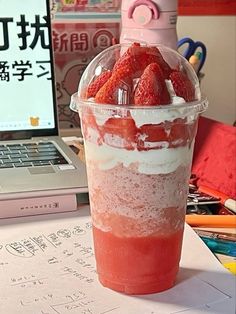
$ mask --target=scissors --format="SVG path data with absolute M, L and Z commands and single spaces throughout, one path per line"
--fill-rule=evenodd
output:
M 200 41 L 195 41 L 188 37 L 184 37 L 178 41 L 177 46 L 178 50 L 181 46 L 186 45 L 187 45 L 187 48 L 184 50 L 183 55 L 188 61 L 193 54 L 200 48 L 202 51 L 200 59 L 200 63 L 198 68 L 197 73 L 199 73 L 203 66 L 205 62 L 206 58 L 207 50 L 205 45 Z

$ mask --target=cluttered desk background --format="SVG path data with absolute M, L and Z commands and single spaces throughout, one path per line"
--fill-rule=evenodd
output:
M 20 313 L 32 313 L 32 309 L 39 304 L 40 314 L 73 312 L 86 314 L 93 313 L 105 313 L 112 312 L 123 313 L 123 309 L 127 307 L 126 301 L 112 293 L 105 305 L 103 301 L 107 294 L 98 291 L 96 285 L 91 289 L 90 284 L 94 282 L 95 267 L 90 260 L 93 255 L 91 248 L 90 238 L 87 232 L 91 226 L 87 207 L 73 214 L 52 219 L 37 217 L 2 223 L 0 230 L 1 238 L 0 249 L 2 258 L 0 262 L 2 277 L 0 288 L 4 302 L 0 304 L 0 313 L 15 312 L 17 302 Z M 97 53 L 118 40 L 120 32 L 120 14 L 118 1 L 96 1 L 92 3 L 97 7 L 101 4 L 100 10 L 80 13 L 75 7 L 71 6 L 72 1 L 54 1 L 55 6 L 53 28 L 53 35 L 57 76 L 57 93 L 60 112 L 61 134 L 77 134 L 80 123 L 78 116 L 69 111 L 68 103 L 71 95 L 77 90 L 78 82 L 73 79 L 81 74 L 87 64 Z M 199 239 L 192 229 L 187 226 L 186 231 L 185 248 L 181 268 L 185 270 L 180 272 L 177 287 L 165 296 L 145 298 L 145 308 L 139 308 L 139 298 L 132 298 L 131 303 L 130 313 L 178 313 L 184 311 L 194 312 L 193 308 L 207 312 L 224 313 L 224 303 L 231 303 L 230 310 L 235 305 L 233 284 L 234 277 L 223 268 Z M 232 73 L 234 58 L 230 59 L 231 47 L 224 49 L 224 58 L 228 61 L 230 74 L 225 74 L 225 64 L 221 61 L 220 65 L 224 68 L 218 72 L 222 75 L 215 75 L 211 70 L 219 67 L 219 62 L 208 71 L 207 67 L 214 59 L 208 39 L 198 35 L 207 33 L 198 29 L 195 34 L 191 33 L 189 28 L 179 21 L 178 26 L 178 37 L 183 37 L 187 36 L 205 43 L 210 56 L 203 65 L 201 81 L 202 87 L 207 94 L 212 105 L 207 115 L 232 125 L 235 119 L 231 105 L 232 96 L 235 96 L 230 84 L 234 84 L 235 72 Z M 221 232 L 204 233 L 201 229 L 195 231 L 210 244 L 223 240 L 234 241 L 229 256 L 234 260 L 235 254 L 235 221 L 232 230 L 228 228 L 228 238 L 220 238 Z M 235 16 L 224 17 L 219 18 L 230 24 L 235 22 Z M 225 95 L 220 88 L 214 88 L 214 94 L 206 82 L 210 82 L 215 86 L 222 86 L 226 84 L 223 88 Z M 77 286 L 78 281 L 83 284 L 83 289 L 72 290 L 71 281 Z M 71 280 L 68 285 L 64 287 L 66 292 L 62 291 L 60 284 L 66 282 L 68 276 Z M 201 26 L 209 22 L 209 15 L 201 18 Z M 88 1 L 76 1 L 80 8 L 85 8 Z M 185 21 L 196 27 L 192 20 L 197 18 L 188 16 Z M 211 128 L 216 134 L 220 131 L 216 122 Z M 25 270 L 21 273 L 23 263 L 16 264 L 18 259 L 25 262 Z M 204 131 L 204 122 L 208 120 L 200 120 L 200 129 Z M 224 142 L 217 141 L 214 147 L 222 151 L 218 146 Z M 218 31 L 208 28 L 209 32 L 218 35 Z M 69 4 L 69 10 L 63 10 L 63 4 Z M 77 250 L 77 256 L 75 261 L 72 250 Z M 234 128 L 230 127 L 229 132 L 235 135 Z M 213 82 L 211 75 L 221 81 Z M 83 246 L 77 237 L 83 237 Z M 13 295 L 17 295 L 17 300 L 11 301 Z M 25 294 L 26 290 L 37 294 Z M 227 105 L 216 104 L 219 100 Z M 158 302 L 162 304 L 162 309 L 158 308 Z M 81 272 L 74 269 L 75 264 Z M 192 253 L 192 245 L 196 249 Z M 213 247 L 213 253 L 218 253 Z M 110 5 L 114 4 L 114 11 Z M 43 291 L 46 285 L 48 290 Z M 173 299 L 173 304 L 168 301 Z M 183 28 L 181 33 L 179 26 Z M 232 39 L 230 43 L 235 44 Z M 73 238 L 72 242 L 67 240 Z M 168 300 L 166 307 L 166 296 Z M 225 80 L 226 75 L 229 81 Z M 216 93 L 220 93 L 220 98 Z M 224 128 L 223 132 L 228 130 Z
M 69 110 L 68 105 L 70 101 L 70 95 L 77 91 L 77 82 L 68 84 L 78 73 L 82 73 L 91 58 L 99 52 L 111 44 L 113 37 L 119 40 L 121 15 L 120 12 L 120 1 L 78 1 L 83 12 L 76 10 L 71 5 L 69 12 L 66 4 L 63 8 L 63 4 L 69 1 L 54 0 L 54 11 L 53 35 L 56 66 L 58 101 L 60 113 L 60 124 L 62 131 L 67 134 L 73 134 L 72 128 L 78 128 L 79 124 L 78 116 L 74 114 Z M 203 92 L 207 94 L 210 104 L 205 116 L 218 121 L 232 125 L 236 119 L 236 111 L 235 107 L 236 99 L 235 89 L 236 75 L 236 66 L 235 62 L 236 46 L 236 4 L 235 0 L 225 1 L 207 1 L 201 2 L 197 1 L 179 0 L 177 27 L 177 34 L 179 39 L 187 36 L 195 40 L 200 40 L 206 45 L 208 55 L 202 71 L 204 75 L 201 85 Z M 76 33 L 80 35 L 80 45 L 76 46 L 71 40 Z M 89 45 L 90 46 L 86 47 L 84 35 L 88 37 Z

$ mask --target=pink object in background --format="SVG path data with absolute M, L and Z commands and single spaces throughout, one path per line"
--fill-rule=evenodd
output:
M 177 48 L 177 34 L 176 29 L 178 0 L 124 0 L 122 2 L 121 9 L 122 25 L 120 39 L 120 43 L 131 42 L 138 42 L 150 44 L 161 44 L 176 50 Z
M 89 19 L 81 19 L 79 14 L 74 15 L 74 19 L 54 19 L 52 25 L 52 33 L 54 49 L 57 95 L 57 99 L 59 110 L 59 118 L 60 128 L 65 129 L 80 126 L 79 116 L 71 111 L 68 106 L 70 102 L 70 98 L 73 93 L 77 92 L 81 75 L 88 64 L 98 53 L 112 45 L 114 39 L 118 41 L 120 33 L 120 18 L 118 14 L 112 19 L 108 16 L 107 21 L 98 15 L 91 14 Z

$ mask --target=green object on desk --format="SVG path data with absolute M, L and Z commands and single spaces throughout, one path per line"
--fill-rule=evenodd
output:
M 231 256 L 236 257 L 236 242 L 232 241 L 228 241 L 216 239 L 209 238 L 207 237 L 201 236 L 201 238 L 204 242 L 209 248 L 213 253 L 218 253 Z

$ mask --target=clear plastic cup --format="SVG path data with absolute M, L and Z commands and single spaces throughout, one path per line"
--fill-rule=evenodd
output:
M 188 102 L 154 106 L 136 106 L 132 104 L 105 104 L 97 103 L 92 99 L 86 99 L 86 88 L 97 71 L 114 67 L 114 58 L 123 54 L 128 48 L 124 45 L 117 45 L 104 51 L 92 61 L 81 78 L 78 94 L 73 96 L 71 105 L 79 111 L 84 139 L 90 203 L 93 226 L 93 236 L 98 277 L 102 285 L 111 289 L 128 294 L 145 294 L 159 292 L 170 288 L 174 285 L 179 268 L 180 261 L 185 218 L 188 188 L 194 144 L 197 128 L 198 116 L 207 108 L 207 100 L 201 98 L 199 83 L 195 74 L 191 67 L 184 58 L 174 51 L 163 46 L 158 48 L 171 66 L 183 67 L 194 85 L 196 101 Z M 127 101 L 127 85 L 121 83 L 117 95 L 117 103 L 121 99 Z

